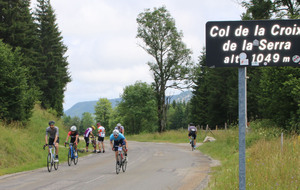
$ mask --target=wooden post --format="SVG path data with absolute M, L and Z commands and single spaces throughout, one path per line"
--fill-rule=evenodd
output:
M 218 125 L 216 125 L 216 132 L 218 129 Z
M 227 123 L 225 121 L 225 129 L 227 132 Z

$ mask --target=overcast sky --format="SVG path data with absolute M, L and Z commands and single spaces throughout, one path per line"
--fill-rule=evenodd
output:
M 136 19 L 139 13 L 143 12 L 148 8 L 152 9 L 165 5 L 167 9 L 175 20 L 178 31 L 182 31 L 184 36 L 183 41 L 193 52 L 193 59 L 195 63 L 202 49 L 205 45 L 205 25 L 207 21 L 240 20 L 240 16 L 244 10 L 237 2 L 237 0 L 51 0 L 51 4 L 55 12 L 59 29 L 62 33 L 64 44 L 69 48 L 65 56 L 68 56 L 69 70 L 72 80 L 67 86 L 64 102 L 64 110 L 68 109 L 78 102 L 86 101 L 99 100 L 99 98 L 119 98 L 126 86 L 131 85 L 138 81 L 147 82 L 149 85 L 153 80 L 149 67 L 146 63 L 152 61 L 152 57 L 145 52 L 142 48 L 137 45 L 139 41 L 136 37 L 137 31 L 137 26 Z M 169 90 L 166 95 L 173 95 L 179 93 L 174 90 Z M 36 7 L 36 1 L 32 0 L 33 7 Z

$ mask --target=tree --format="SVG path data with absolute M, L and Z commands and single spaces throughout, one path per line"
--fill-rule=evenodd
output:
M 84 112 L 82 115 L 81 124 L 82 128 L 81 126 L 79 130 L 81 135 L 82 134 L 85 132 L 85 129 L 93 125 L 94 125 L 95 121 L 94 118 L 91 113 L 87 112 Z
M 67 57 L 64 56 L 67 50 L 67 48 L 63 43 L 61 34 L 56 23 L 56 17 L 53 9 L 50 3 L 50 0 L 37 0 L 38 4 L 36 11 L 36 18 L 38 25 L 38 33 L 41 43 L 39 48 L 39 52 L 41 56 L 39 60 L 42 64 L 40 69 L 43 76 L 43 79 L 38 83 L 40 88 L 42 92 L 42 96 L 40 97 L 41 103 L 44 108 L 52 108 L 57 111 L 58 115 L 62 116 L 63 112 L 63 106 L 64 92 L 66 88 L 67 83 L 71 81 L 68 71 L 68 66 Z
M 109 126 L 110 115 L 112 111 L 112 106 L 110 101 L 106 98 L 100 98 L 98 102 L 96 103 L 95 110 L 95 114 L 96 122 L 100 122 L 102 126 L 107 127 L 105 126 Z
M 300 118 L 299 90 L 300 83 L 299 78 L 300 68 L 286 67 L 274 67 L 270 68 L 250 68 L 248 71 L 248 75 L 250 79 L 248 83 L 248 112 L 249 118 L 266 118 L 271 119 L 283 128 L 290 130 L 294 130 L 299 132 Z M 248 19 L 253 20 L 275 18 L 288 18 L 295 19 L 299 18 L 300 12 L 300 5 L 299 1 L 293 0 L 278 0 L 272 1 L 252 0 L 250 1 L 243 1 L 243 6 L 247 9 L 244 15 L 243 19 L 246 20 Z M 244 16 L 248 15 L 248 17 Z
M 27 77 L 28 71 L 25 66 L 22 66 L 22 57 L 18 48 L 13 52 L 12 48 L 5 44 L 0 40 L 0 61 L 1 65 L 0 70 L 1 75 L 0 76 L 0 119 L 10 122 L 15 120 L 20 121 L 27 121 L 31 115 L 34 103 L 34 95 L 32 90 L 28 85 L 26 75 Z
M 182 41 L 183 32 L 178 32 L 175 25 L 175 21 L 165 7 L 158 8 L 155 8 L 151 13 L 150 9 L 146 9 L 145 12 L 139 14 L 137 20 L 138 25 L 137 38 L 139 38 L 143 41 L 144 45 L 140 45 L 146 52 L 154 58 L 155 62 L 147 62 L 153 74 L 157 103 L 157 108 L 159 127 L 160 132 L 164 131 L 166 126 L 166 116 L 165 91 L 169 88 L 181 88 L 187 81 L 191 65 L 192 65 L 190 56 L 191 52 Z
M 145 131 L 148 132 L 152 132 L 156 130 L 157 117 L 156 114 L 156 102 L 154 90 L 151 86 L 146 83 L 141 82 L 137 81 L 134 85 L 126 86 L 122 95 L 122 101 L 119 103 L 118 108 L 119 111 L 125 126 L 125 132 L 131 134 L 138 134 Z

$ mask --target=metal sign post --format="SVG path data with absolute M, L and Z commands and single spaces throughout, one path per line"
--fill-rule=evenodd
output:
M 246 182 L 246 171 L 245 160 L 246 162 L 245 155 L 245 148 L 246 124 L 246 97 L 246 71 L 246 67 L 241 67 L 243 68 L 238 68 L 238 77 L 239 75 L 238 82 L 239 102 L 239 189 L 241 190 L 245 190 Z

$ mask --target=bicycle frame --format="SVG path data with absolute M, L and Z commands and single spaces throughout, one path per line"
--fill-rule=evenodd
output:
M 72 159 L 75 165 L 76 165 L 78 161 L 78 154 L 76 157 L 75 154 L 74 154 L 76 150 L 75 149 L 73 145 L 75 144 L 73 143 L 67 143 L 65 144 L 69 144 L 68 159 L 68 165 L 70 166 L 72 162 Z
M 54 157 L 56 154 L 55 145 L 48 145 L 49 149 L 48 148 L 47 164 L 47 168 L 49 172 L 51 172 L 52 168 L 53 165 L 56 171 L 58 168 L 59 163 L 54 161 Z M 45 148 L 46 144 L 45 146 L 44 144 L 44 150 Z

